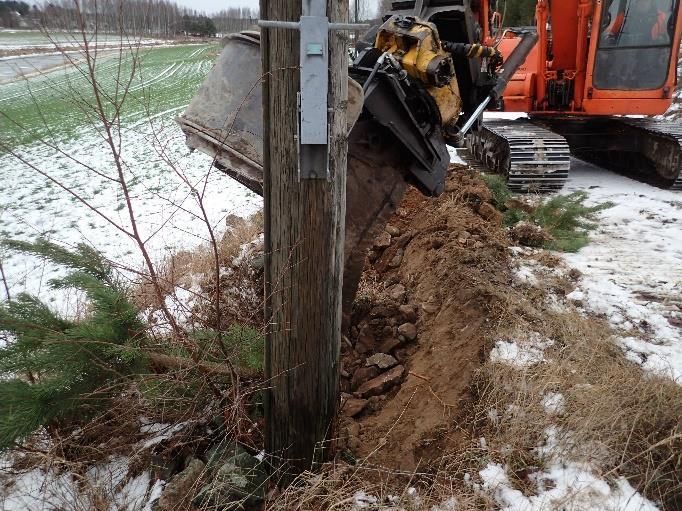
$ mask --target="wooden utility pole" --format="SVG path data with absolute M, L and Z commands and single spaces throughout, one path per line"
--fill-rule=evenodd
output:
M 280 28 L 262 29 L 261 41 L 263 70 L 266 75 L 263 86 L 264 124 L 264 190 L 266 263 L 265 272 L 266 318 L 269 322 L 266 346 L 266 374 L 270 388 L 266 397 L 266 449 L 273 462 L 282 466 L 282 482 L 287 485 L 298 473 L 312 468 L 313 463 L 322 459 L 331 436 L 338 398 L 345 203 L 347 138 L 346 127 L 347 71 L 348 63 L 346 35 L 342 32 L 331 32 L 329 36 L 329 134 L 329 179 L 298 179 L 299 163 L 297 93 L 300 89 L 299 70 L 299 31 Z M 298 21 L 308 0 L 261 0 L 261 19 L 277 21 Z M 327 15 L 331 21 L 347 21 L 348 0 L 327 0 Z

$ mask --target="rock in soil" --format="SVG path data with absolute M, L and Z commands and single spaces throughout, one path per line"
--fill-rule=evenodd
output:
M 376 366 L 381 370 L 388 369 L 396 365 L 397 365 L 397 360 L 393 356 L 386 354 L 382 353 L 378 353 L 366 359 L 366 366 Z
M 388 232 L 384 232 L 375 239 L 373 247 L 378 250 L 384 249 L 390 246 L 391 242 L 391 236 Z
M 401 380 L 405 371 L 403 366 L 399 365 L 373 379 L 366 382 L 358 388 L 356 394 L 366 398 L 383 394 L 399 383 Z
M 404 251 L 401 249 L 399 249 L 396 254 L 390 262 L 389 265 L 390 268 L 396 268 L 400 266 L 402 262 L 404 255 Z
M 377 377 L 380 373 L 379 368 L 372 366 L 368 367 L 362 367 L 356 370 L 353 375 L 351 382 L 351 388 L 355 390 L 368 381 L 372 379 Z
M 386 287 L 402 283 L 412 303 L 417 304 L 417 319 L 407 318 L 403 310 L 388 319 L 415 327 L 403 332 L 419 337 L 420 342 L 401 347 L 395 339 L 384 334 L 377 340 L 377 351 L 392 354 L 401 364 L 388 371 L 402 370 L 402 376 L 393 381 L 400 387 L 389 388 L 380 375 L 359 387 L 355 397 L 365 398 L 374 393 L 387 396 L 383 401 L 370 401 L 366 407 L 374 412 L 358 415 L 362 433 L 352 452 L 357 459 L 371 455 L 372 464 L 385 467 L 390 471 L 423 469 L 431 463 L 438 464 L 444 450 L 458 450 L 461 437 L 451 430 L 454 421 L 463 410 L 458 407 L 467 402 L 470 380 L 483 359 L 484 350 L 492 329 L 509 297 L 504 292 L 513 282 L 508 246 L 509 240 L 507 230 L 483 219 L 476 211 L 480 204 L 491 201 L 492 195 L 478 176 L 465 170 L 452 173 L 445 188 L 454 192 L 437 198 L 427 198 L 414 189 L 408 192 L 400 207 L 406 214 L 394 216 L 389 222 L 405 234 L 394 240 L 377 261 L 365 270 L 366 284 Z M 402 265 L 392 270 L 388 264 L 400 247 L 404 250 Z M 355 324 L 367 321 L 366 312 L 358 311 Z M 385 476 L 377 476 L 374 482 L 383 483 Z M 422 375 L 427 381 L 413 375 Z
M 218 507 L 223 510 L 233 510 L 242 509 L 254 506 L 263 501 L 265 494 L 267 475 L 265 469 L 265 464 L 246 452 L 242 451 L 228 459 L 215 473 L 212 481 L 202 487 L 193 502 L 197 506 L 204 508 Z
M 380 345 L 378 349 L 381 353 L 389 354 L 396 348 L 401 344 L 400 340 L 394 337 L 389 337 L 383 341 Z
M 341 412 L 344 416 L 349 417 L 354 417 L 360 414 L 365 408 L 369 400 L 356 398 L 351 395 L 347 394 L 342 394 L 341 405 Z
M 359 335 L 358 340 L 355 346 L 355 349 L 358 353 L 363 354 L 368 352 L 374 350 L 376 341 L 374 337 L 371 333 L 364 333 Z
M 401 230 L 397 227 L 391 224 L 388 224 L 385 229 L 392 237 L 396 237 L 400 236 L 401 232 Z
M 403 336 L 409 341 L 414 341 L 417 337 L 417 330 L 416 326 L 412 323 L 402 323 L 398 328 L 398 333 Z
M 416 322 L 417 318 L 417 314 L 416 309 L 413 305 L 401 305 L 399 309 L 400 312 L 403 316 L 406 321 L 412 323 Z
M 205 463 L 197 458 L 191 460 L 187 467 L 181 472 L 177 474 L 168 482 L 163 491 L 155 509 L 159 511 L 173 511 L 187 508 L 196 490 L 196 486 L 205 469 Z

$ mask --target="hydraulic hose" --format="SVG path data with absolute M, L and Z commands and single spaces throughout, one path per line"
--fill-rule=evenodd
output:
M 446 51 L 450 52 L 453 56 L 471 58 L 492 58 L 500 56 L 500 54 L 496 48 L 479 44 L 456 43 L 452 42 L 444 42 L 443 47 Z
M 504 63 L 501 71 L 498 76 L 497 83 L 491 92 L 492 99 L 498 100 L 501 97 L 509 82 L 520 66 L 525 62 L 527 57 L 535 46 L 539 38 L 537 32 L 525 32 L 522 36 L 521 40 L 509 57 Z
M 523 34 L 520 42 L 506 61 L 504 62 L 502 70 L 497 77 L 497 83 L 490 93 L 478 107 L 458 132 L 456 136 L 460 141 L 471 128 L 491 101 L 496 101 L 501 98 L 509 82 L 518 69 L 524 62 L 538 41 L 538 35 L 534 32 L 527 32 Z

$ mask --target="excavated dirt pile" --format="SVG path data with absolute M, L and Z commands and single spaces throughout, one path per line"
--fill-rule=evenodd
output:
M 436 199 L 423 197 L 417 190 L 410 190 L 386 229 L 375 241 L 353 309 L 352 327 L 342 349 L 342 417 L 340 427 L 342 442 L 358 462 L 397 471 L 412 471 L 426 468 L 457 441 L 455 422 L 463 409 L 472 372 L 480 365 L 492 340 L 488 334 L 500 315 L 501 291 L 511 285 L 507 234 L 501 224 L 501 216 L 490 203 L 491 193 L 482 181 L 463 167 L 453 166 L 444 194 Z

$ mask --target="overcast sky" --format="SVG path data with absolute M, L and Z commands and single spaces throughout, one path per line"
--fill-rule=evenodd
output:
M 259 0 L 175 0 L 178 4 L 210 14 L 230 7 L 247 7 L 258 8 L 259 4 Z M 377 0 L 367 0 L 374 10 L 375 8 L 376 10 Z

